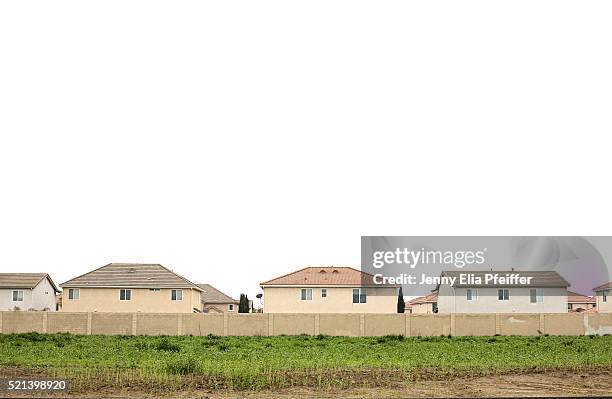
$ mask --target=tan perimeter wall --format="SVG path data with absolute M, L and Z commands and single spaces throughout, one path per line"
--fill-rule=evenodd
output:
M 369 336 L 399 335 L 412 336 L 430 336 L 451 335 L 455 336 L 478 335 L 488 336 L 499 335 L 575 335 L 612 334 L 612 313 L 522 314 L 365 314 L 356 313 L 286 314 L 281 313 L 261 314 L 246 314 L 118 313 L 19 312 L 3 311 L 0 315 L 0 334 L 32 332 L 49 333 L 65 332 L 87 335 L 184 335 L 201 336 L 211 334 L 217 335 L 244 336 L 296 335 Z

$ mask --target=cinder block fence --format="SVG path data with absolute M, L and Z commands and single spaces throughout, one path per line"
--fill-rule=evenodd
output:
M 453 315 L 427 314 L 218 314 L 166 314 L 130 313 L 9 312 L 0 312 L 0 334 L 29 332 L 50 333 L 66 332 L 87 335 L 190 335 L 199 336 L 211 334 L 222 336 L 263 336 L 308 334 L 313 335 L 321 334 L 335 336 L 381 336 L 385 335 L 430 336 L 450 335 L 457 336 L 478 335 L 482 336 L 505 335 L 571 335 L 612 334 L 612 313 L 586 314 L 575 313 L 561 314 L 457 314 Z

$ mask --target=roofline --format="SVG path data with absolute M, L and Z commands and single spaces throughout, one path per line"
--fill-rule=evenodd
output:
M 182 276 L 164 266 L 160 264 L 157 265 L 161 266 L 164 269 L 180 278 L 186 282 L 190 284 L 197 290 L 201 292 L 204 291 L 194 283 Z
M 168 286 L 164 287 L 165 286 L 155 285 L 146 286 L 138 285 L 122 285 L 124 286 L 118 285 L 76 285 L 72 284 L 68 285 L 62 284 L 61 287 L 64 288 L 114 288 L 137 289 L 151 289 L 155 288 L 164 289 L 197 289 L 194 287 Z
M 318 287 L 327 288 L 340 288 L 353 287 L 357 288 L 361 287 L 376 288 L 396 288 L 401 287 L 401 285 L 379 284 L 369 284 L 365 285 L 357 284 L 264 284 L 260 284 L 260 288 L 280 287 L 278 288 L 297 288 L 301 287 L 314 288 Z
M 237 300 L 234 300 L 230 301 L 200 301 L 204 304 L 239 304 L 239 301 Z
M 18 274 L 29 274 L 33 275 L 38 274 L 42 274 L 42 276 L 34 285 L 30 286 L 26 286 L 18 287 L 20 286 L 10 287 L 4 287 L 1 289 L 10 289 L 14 288 L 23 289 L 28 289 L 32 290 L 38 286 L 44 279 L 48 279 L 53 288 L 56 293 L 60 293 L 61 291 L 58 287 L 54 282 L 48 273 L 15 273 Z
M 605 283 L 592 289 L 593 291 L 598 292 L 596 291 L 612 290 L 612 287 L 605 287 L 607 286 L 611 284 L 612 284 L 612 282 L 608 282 L 606 283 Z
M 467 273 L 465 274 L 474 273 L 517 273 L 526 272 L 524 273 L 552 272 L 556 273 L 565 283 L 567 285 L 562 285 L 542 286 L 538 285 L 528 286 L 530 288 L 566 288 L 572 286 L 561 274 L 556 271 L 552 270 L 547 271 L 539 270 L 532 271 L 524 270 L 525 271 L 517 270 L 468 270 L 464 271 L 452 270 L 442 270 L 440 276 L 444 276 L 447 272 Z M 524 285 L 519 285 L 515 284 L 511 285 L 496 285 L 458 284 L 456 285 L 448 285 L 454 288 L 464 288 L 468 287 L 481 288 L 497 288 L 501 287 L 516 288 L 528 288 Z M 438 283 L 433 291 L 438 291 L 441 283 Z
M 349 266 L 307 266 L 303 268 L 289 273 L 287 273 L 278 277 L 259 283 L 260 286 L 269 285 L 277 285 L 275 284 L 269 284 L 270 282 L 302 271 L 310 268 L 321 269 L 328 268 L 347 269 L 351 269 L 360 273 L 368 275 L 374 277 L 374 275 L 354 268 Z
M 143 263 L 131 263 L 134 265 L 156 265 L 161 267 L 167 271 L 175 275 L 193 286 L 201 292 L 203 290 L 192 282 L 162 265 L 158 263 L 149 263 L 151 264 Z M 73 278 L 59 285 L 63 288 L 65 287 L 69 287 L 70 282 L 78 278 L 79 278 L 115 263 L 113 262 L 107 264 Z M 130 265 L 130 263 L 123 263 L 117 262 L 117 264 L 121 264 Z M 99 286 L 104 287 L 112 288 L 114 287 L 108 286 Z M 88 287 L 96 287 L 95 285 L 91 285 Z M 75 286 L 75 288 L 82 287 L 80 286 Z M 149 286 L 152 287 L 154 286 Z M 139 288 L 141 287 L 136 287 Z

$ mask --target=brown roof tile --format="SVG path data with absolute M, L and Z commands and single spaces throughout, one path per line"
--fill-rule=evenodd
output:
M 48 278 L 50 283 L 57 292 L 59 292 L 59 290 L 53 281 L 47 273 L 0 273 L 0 288 L 21 288 L 32 289 L 38 285 L 44 278 Z
M 201 292 L 201 288 L 188 280 L 159 264 L 111 263 L 63 283 L 60 287 L 133 287 L 168 288 L 193 288 Z
M 346 285 L 350 286 L 375 285 L 373 279 L 373 275 L 361 271 L 350 267 L 307 267 L 297 271 L 281 276 L 277 278 L 260 283 L 261 286 L 274 285 L 295 285 L 299 286 L 310 285 Z
M 222 303 L 220 304 L 231 303 L 236 304 L 240 302 L 236 300 L 225 294 L 212 286 L 208 284 L 196 284 L 202 289 L 201 296 L 202 302 L 214 304 L 215 303 Z
M 609 283 L 606 283 L 593 289 L 593 291 L 600 291 L 610 289 L 612 289 L 612 282 L 607 282 Z
M 596 299 L 593 297 L 583 295 L 569 291 L 566 293 L 568 294 L 568 298 L 567 299 L 568 303 L 595 303 Z
M 436 303 L 438 299 L 438 294 L 439 293 L 435 292 L 433 293 L 428 295 L 415 298 L 405 303 L 408 307 L 415 305 L 427 303 Z

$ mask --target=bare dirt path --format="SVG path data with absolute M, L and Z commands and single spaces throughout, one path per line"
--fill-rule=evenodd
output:
M 184 399 L 195 399 L 264 398 L 279 399 L 302 398 L 400 398 L 423 397 L 515 397 L 548 396 L 552 397 L 565 396 L 606 396 L 612 394 L 612 375 L 608 369 L 600 372 L 566 372 L 562 371 L 514 374 L 477 377 L 455 378 L 443 381 L 390 382 L 390 386 L 375 388 L 354 388 L 339 390 L 330 389 L 302 388 L 285 389 L 272 391 L 254 391 L 200 390 L 165 392 L 154 392 L 136 389 L 129 390 L 107 387 L 102 392 L 98 391 L 74 393 L 68 395 L 69 398 L 153 398 L 168 397 Z M 66 397 L 66 395 L 28 395 L 21 394 L 7 397 Z

